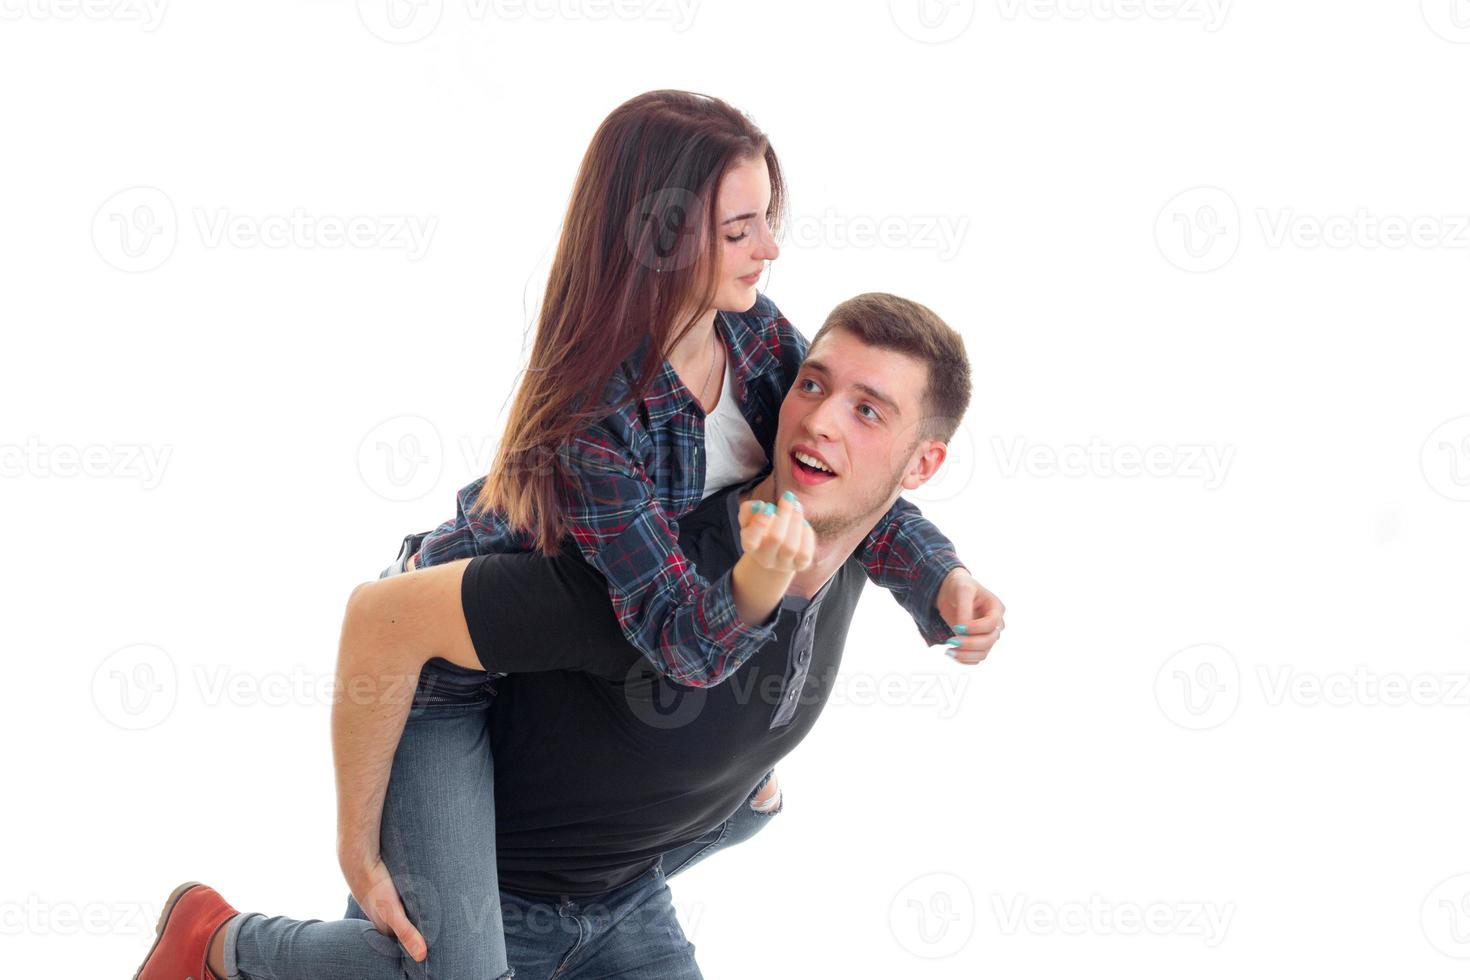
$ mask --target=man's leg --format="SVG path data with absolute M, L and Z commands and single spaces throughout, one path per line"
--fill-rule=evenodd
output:
M 496 882 L 493 765 L 486 725 L 491 699 L 487 675 L 435 662 L 426 666 L 396 755 L 385 802 L 381 838 L 382 856 L 403 899 L 406 911 L 429 945 L 425 963 L 415 963 L 391 936 L 379 934 L 350 900 L 348 919 L 330 922 L 243 915 L 231 920 L 223 946 L 227 980 L 399 980 L 432 976 L 488 980 L 508 975 Z
M 702 980 L 693 949 L 677 920 L 662 867 L 656 866 L 641 877 L 605 895 L 585 900 L 539 901 L 502 892 L 506 942 L 517 980 L 606 980 Z
M 582 923 L 571 914 L 569 903 L 547 901 L 501 892 L 500 897 L 508 958 L 515 972 L 515 980 L 546 980 L 554 976 L 560 980 L 567 975 L 557 971 L 585 941 Z
M 666 851 L 662 859 L 666 877 L 671 879 L 714 853 L 747 840 L 763 829 L 782 808 L 779 783 L 773 770 L 766 774 L 753 791 L 727 820 L 694 842 Z

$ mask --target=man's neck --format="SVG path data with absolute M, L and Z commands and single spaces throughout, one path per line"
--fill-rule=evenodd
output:
M 872 529 L 871 525 L 866 527 L 856 525 L 827 539 L 818 536 L 812 564 L 805 570 L 795 574 L 786 594 L 809 598 L 816 594 L 850 557 Z M 758 500 L 775 503 L 775 483 L 773 475 L 768 475 L 763 481 L 741 495 L 740 501 L 742 505 L 751 500 Z

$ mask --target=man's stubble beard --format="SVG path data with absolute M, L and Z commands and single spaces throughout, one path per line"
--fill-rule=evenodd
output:
M 894 489 L 900 485 L 907 460 L 892 475 L 886 490 L 876 493 L 863 505 L 837 513 L 809 518 L 819 543 L 832 540 L 843 535 L 858 525 L 872 526 L 893 505 L 889 498 L 894 495 Z

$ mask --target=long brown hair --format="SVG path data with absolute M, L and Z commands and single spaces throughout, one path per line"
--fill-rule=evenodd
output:
M 664 357 L 713 303 L 720 242 L 716 232 L 716 196 L 723 176 L 735 163 L 764 158 L 773 192 L 767 217 L 775 227 L 784 211 L 785 192 L 777 159 L 766 137 L 745 115 L 717 98 L 675 89 L 642 93 L 619 106 L 600 124 L 581 162 L 539 312 L 532 351 L 491 468 L 476 503 L 483 510 L 501 510 L 513 528 L 533 536 L 538 550 L 555 555 L 563 533 L 566 479 L 561 452 L 576 432 L 621 406 L 603 403 L 612 374 L 648 339 L 649 344 L 628 398 L 639 399 L 658 371 Z

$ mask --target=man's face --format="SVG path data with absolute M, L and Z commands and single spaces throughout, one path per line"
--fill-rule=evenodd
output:
M 912 489 L 926 482 L 941 465 L 946 451 L 943 443 L 919 437 L 928 369 L 922 362 L 906 355 L 867 345 L 846 330 L 833 329 L 812 347 L 781 407 L 773 468 L 777 495 L 788 490 L 796 494 L 819 539 L 828 539 L 859 524 L 866 530 L 891 506 L 902 488 Z M 801 462 L 813 458 L 831 472 L 824 473 Z

